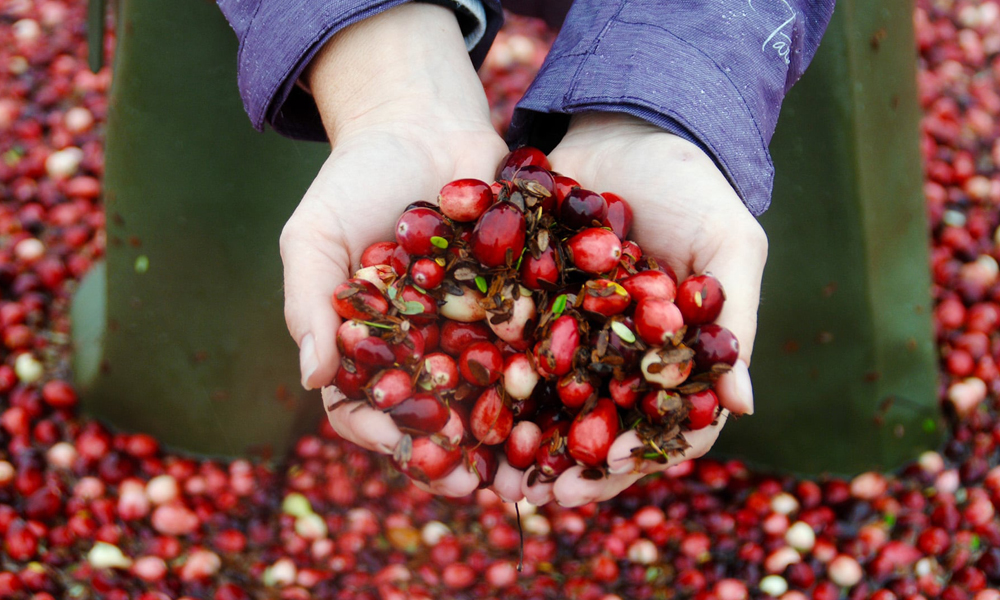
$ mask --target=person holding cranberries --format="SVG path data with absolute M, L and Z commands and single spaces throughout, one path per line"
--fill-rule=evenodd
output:
M 636 464 L 630 453 L 641 444 L 633 431 L 622 433 L 610 447 L 606 476 L 595 479 L 574 466 L 551 482 L 532 482 L 502 459 L 492 487 L 502 499 L 575 506 L 613 497 L 644 475 L 708 452 L 729 414 L 752 414 L 753 396 L 749 371 L 767 240 L 755 218 L 769 206 L 773 172 L 768 149 L 783 97 L 811 61 L 833 10 L 834 0 L 724 0 L 680 3 L 657 0 L 575 0 L 551 52 L 516 110 L 508 137 L 512 147 L 528 144 L 546 151 L 553 170 L 592 190 L 611 191 L 628 200 L 634 212 L 633 238 L 647 254 L 666 262 L 679 279 L 710 271 L 723 284 L 727 298 L 717 323 L 736 334 L 740 360 L 715 386 L 723 411 L 715 424 L 686 435 L 691 447 L 677 460 Z M 299 347 L 303 387 L 309 389 L 330 386 L 341 363 L 335 338 L 341 321 L 331 305 L 331 294 L 358 269 L 362 252 L 375 242 L 392 239 L 397 215 L 413 200 L 434 200 L 445 183 L 466 177 L 491 182 L 509 147 L 491 126 L 488 103 L 476 72 L 503 20 L 499 0 L 438 0 L 434 2 L 351 0 L 333 3 L 316 0 L 217 0 L 240 39 L 239 82 L 247 113 L 258 130 L 267 123 L 284 136 L 330 142 L 332 152 L 281 233 L 280 250 L 284 265 L 286 322 Z M 359 402 L 339 402 L 334 388 L 323 390 L 331 425 L 345 438 L 371 450 L 390 455 L 403 435 L 386 413 Z M 467 495 L 480 484 L 475 474 L 459 467 L 440 480 L 417 484 L 434 493 L 453 496 Z M 554 2 L 519 2 L 552 15 Z

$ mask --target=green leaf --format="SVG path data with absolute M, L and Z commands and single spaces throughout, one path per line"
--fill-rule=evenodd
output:
M 404 303 L 404 308 L 401 312 L 406 315 L 416 315 L 424 313 L 424 306 L 420 302 L 414 301 L 408 301 Z
M 134 265 L 135 273 L 143 274 L 147 272 L 149 268 L 149 258 L 145 255 L 141 255 L 136 258 Z
M 488 289 L 487 283 L 484 277 L 480 276 L 476 276 L 475 281 L 476 285 L 480 292 L 485 294 Z
M 883 519 L 886 524 L 890 527 L 894 526 L 896 522 L 896 516 L 888 512 Z
M 558 316 L 562 314 L 566 307 L 568 299 L 566 295 L 562 294 L 556 298 L 553 304 L 552 309 L 553 313 Z
M 438 248 L 443 249 L 447 249 L 449 245 L 449 241 L 444 238 L 439 236 L 432 236 L 430 239 L 431 244 Z
M 627 325 L 619 321 L 613 321 L 610 328 L 624 341 L 627 343 L 635 343 L 636 339 L 634 334 Z

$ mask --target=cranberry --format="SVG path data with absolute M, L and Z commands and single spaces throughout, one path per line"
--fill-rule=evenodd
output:
M 721 284 L 715 277 L 709 274 L 705 274 L 688 278 L 679 285 L 677 293 L 677 305 L 684 317 L 684 321 L 689 324 L 701 325 L 713 322 L 721 312 L 725 297 Z
M 608 452 L 619 430 L 619 421 L 616 406 L 610 399 L 601 398 L 590 411 L 582 413 L 572 422 L 568 437 L 568 451 L 573 458 L 585 465 L 595 467 L 603 465 L 606 460 Z
M 735 364 L 739 355 L 739 344 L 734 334 L 724 327 L 713 324 L 706 324 L 698 328 L 697 335 L 692 347 L 695 351 L 695 363 L 698 370 L 705 371 L 709 370 L 715 365 L 720 364 L 730 366 Z
M 450 414 L 446 405 L 434 395 L 428 394 L 416 394 L 394 406 L 388 411 L 397 425 L 403 430 L 417 433 L 430 434 L 440 431 L 449 420 Z
M 447 248 L 453 235 L 452 230 L 440 213 L 430 208 L 417 207 L 404 212 L 397 222 L 395 233 L 397 242 L 401 248 L 411 256 L 427 256 Z
M 490 268 L 516 263 L 524 248 L 526 224 L 524 216 L 520 209 L 510 203 L 502 202 L 494 205 L 485 211 L 477 221 L 470 240 L 470 252 L 484 266 Z
M 551 170 L 551 166 L 545 154 L 535 148 L 524 146 L 510 152 L 501 162 L 497 172 L 496 179 L 510 181 L 514 179 L 516 172 L 522 168 L 530 165 L 539 167 L 546 170 Z
M 489 185 L 481 181 L 473 179 L 460 179 L 446 184 L 441 190 L 438 197 L 438 201 L 442 214 L 455 221 L 464 222 L 476 221 L 494 201 L 493 193 Z
M 559 207 L 559 214 L 560 222 L 568 228 L 575 230 L 602 225 L 607 215 L 608 207 L 605 198 L 594 192 L 580 188 L 574 188 L 569 191 Z
M 705 428 L 715 420 L 719 406 L 719 402 L 717 397 L 711 389 L 707 389 L 687 396 L 686 399 L 691 407 L 688 414 L 688 421 L 690 430 L 697 430 Z
M 377 287 L 371 282 L 361 279 L 351 279 L 336 288 L 332 297 L 333 307 L 342 319 L 352 319 L 365 320 L 373 316 L 383 315 L 388 312 L 389 305 Z
M 489 342 L 475 342 L 466 348 L 462 353 L 459 359 L 458 365 L 460 373 L 465 380 L 479 387 L 485 387 L 493 384 L 498 380 L 503 370 L 503 359 L 499 350 L 495 345 Z
M 494 445 L 502 443 L 506 440 L 513 428 L 513 414 L 511 410 L 504 402 L 500 394 L 495 389 L 491 388 L 482 393 L 473 407 L 470 417 L 470 430 L 476 439 L 487 445 Z

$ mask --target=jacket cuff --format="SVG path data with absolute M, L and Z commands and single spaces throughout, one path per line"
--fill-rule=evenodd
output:
M 326 141 L 327 137 L 317 108 L 311 95 L 296 83 L 311 60 L 335 33 L 350 25 L 404 3 L 410 0 L 368 0 L 354 3 L 346 10 L 343 1 L 286 0 L 280 3 L 264 3 L 251 22 L 241 42 L 238 54 L 238 82 L 246 111 L 254 127 L 261 132 L 267 122 L 280 134 L 301 140 Z M 436 3 L 455 8 L 468 47 L 472 43 L 470 55 L 476 69 L 481 63 L 503 21 L 499 0 L 432 0 Z M 280 45 L 273 40 L 284 40 Z
M 715 62 L 693 45 L 655 25 L 611 20 L 592 48 L 585 50 L 569 45 L 557 54 L 550 54 L 535 80 L 516 109 L 508 136 L 513 143 L 536 143 L 545 151 L 551 150 L 565 132 L 571 114 L 583 112 L 620 112 L 641 118 L 695 143 L 713 158 L 751 212 L 757 217 L 769 207 L 773 183 L 774 169 L 765 139 L 738 88 Z

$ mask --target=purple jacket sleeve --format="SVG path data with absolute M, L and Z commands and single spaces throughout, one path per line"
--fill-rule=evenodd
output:
M 835 0 L 705 0 L 677 2 L 658 0 L 576 0 L 550 53 L 533 84 L 519 104 L 510 131 L 511 141 L 532 144 L 548 151 L 563 134 L 571 113 L 593 111 L 622 112 L 637 116 L 696 143 L 717 162 L 754 216 L 763 213 L 769 205 L 773 179 L 773 168 L 768 149 L 783 98 L 804 71 L 814 55 L 833 10 Z
M 407 1 L 397 0 L 216 0 L 219 6 L 236 33 L 239 41 L 237 60 L 239 86 L 244 105 L 254 127 L 261 131 L 267 122 L 279 133 L 293 138 L 320 141 L 327 140 L 319 115 L 311 96 L 295 84 L 307 64 L 333 34 L 347 26 Z M 486 12 L 486 32 L 469 54 L 477 67 L 482 61 L 503 21 L 499 0 L 481 0 Z M 475 17 L 457 13 L 464 30 L 476 26 Z M 455 7 L 455 3 L 444 0 L 427 0 L 435 3 Z

